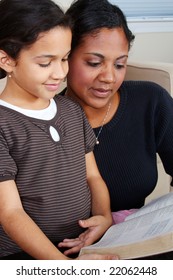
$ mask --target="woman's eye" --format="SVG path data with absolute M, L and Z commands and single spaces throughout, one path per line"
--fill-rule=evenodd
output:
M 96 67 L 100 65 L 100 62 L 87 62 L 88 65 L 92 67 Z
M 126 68 L 125 67 L 125 65 L 121 64 L 115 64 L 115 68 L 118 69 Z
M 47 67 L 52 63 L 50 62 L 45 64 L 41 63 L 38 65 L 41 67 Z

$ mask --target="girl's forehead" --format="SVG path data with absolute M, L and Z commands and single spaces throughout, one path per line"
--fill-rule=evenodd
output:
M 55 37 L 55 38 L 64 37 L 70 37 L 70 38 L 72 37 L 72 33 L 70 28 L 68 28 L 58 27 L 60 26 L 56 27 L 45 32 L 43 32 L 39 34 L 37 39 L 36 42 L 40 41 L 42 42 L 46 41 L 46 42 L 52 38 Z
M 67 28 L 55 28 L 45 32 L 41 33 L 37 39 L 30 47 L 26 49 L 26 51 L 38 53 L 40 52 L 42 53 L 46 52 L 49 53 L 54 53 L 55 55 L 59 53 L 69 52 L 71 47 L 71 40 L 72 36 L 71 34 L 71 30 Z

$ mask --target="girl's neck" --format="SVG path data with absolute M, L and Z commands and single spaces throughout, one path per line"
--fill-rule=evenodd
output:
M 48 107 L 50 103 L 50 100 L 43 100 L 45 99 L 35 97 L 30 94 L 26 95 L 23 95 L 21 91 L 21 94 L 19 89 L 15 95 L 15 91 L 14 91 L 7 87 L 5 87 L 4 91 L 1 93 L 0 98 L 2 100 L 10 104 L 21 108 L 22 109 L 36 110 L 40 110 L 44 109 Z

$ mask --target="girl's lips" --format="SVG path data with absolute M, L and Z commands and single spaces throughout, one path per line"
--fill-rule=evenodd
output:
M 60 85 L 58 84 L 45 84 L 46 89 L 50 91 L 57 91 L 59 89 Z

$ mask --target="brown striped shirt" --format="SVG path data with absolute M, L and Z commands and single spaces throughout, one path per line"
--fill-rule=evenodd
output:
M 57 114 L 52 120 L 48 121 L 31 118 L 4 106 L 0 105 L 0 181 L 11 180 L 15 179 L 24 209 L 42 230 L 52 242 L 58 242 L 65 238 L 73 238 L 78 236 L 82 232 L 78 225 L 78 220 L 88 218 L 91 210 L 90 192 L 86 180 L 86 173 L 85 154 L 93 150 L 95 142 L 95 136 L 81 108 L 75 103 L 67 98 L 58 95 L 54 98 L 57 105 Z M 21 249 L 8 237 L 0 225 L 0 257 L 18 252 Z M 52 138 L 49 131 L 50 126 L 54 127 L 58 132 L 60 136 L 60 140 L 56 143 Z

